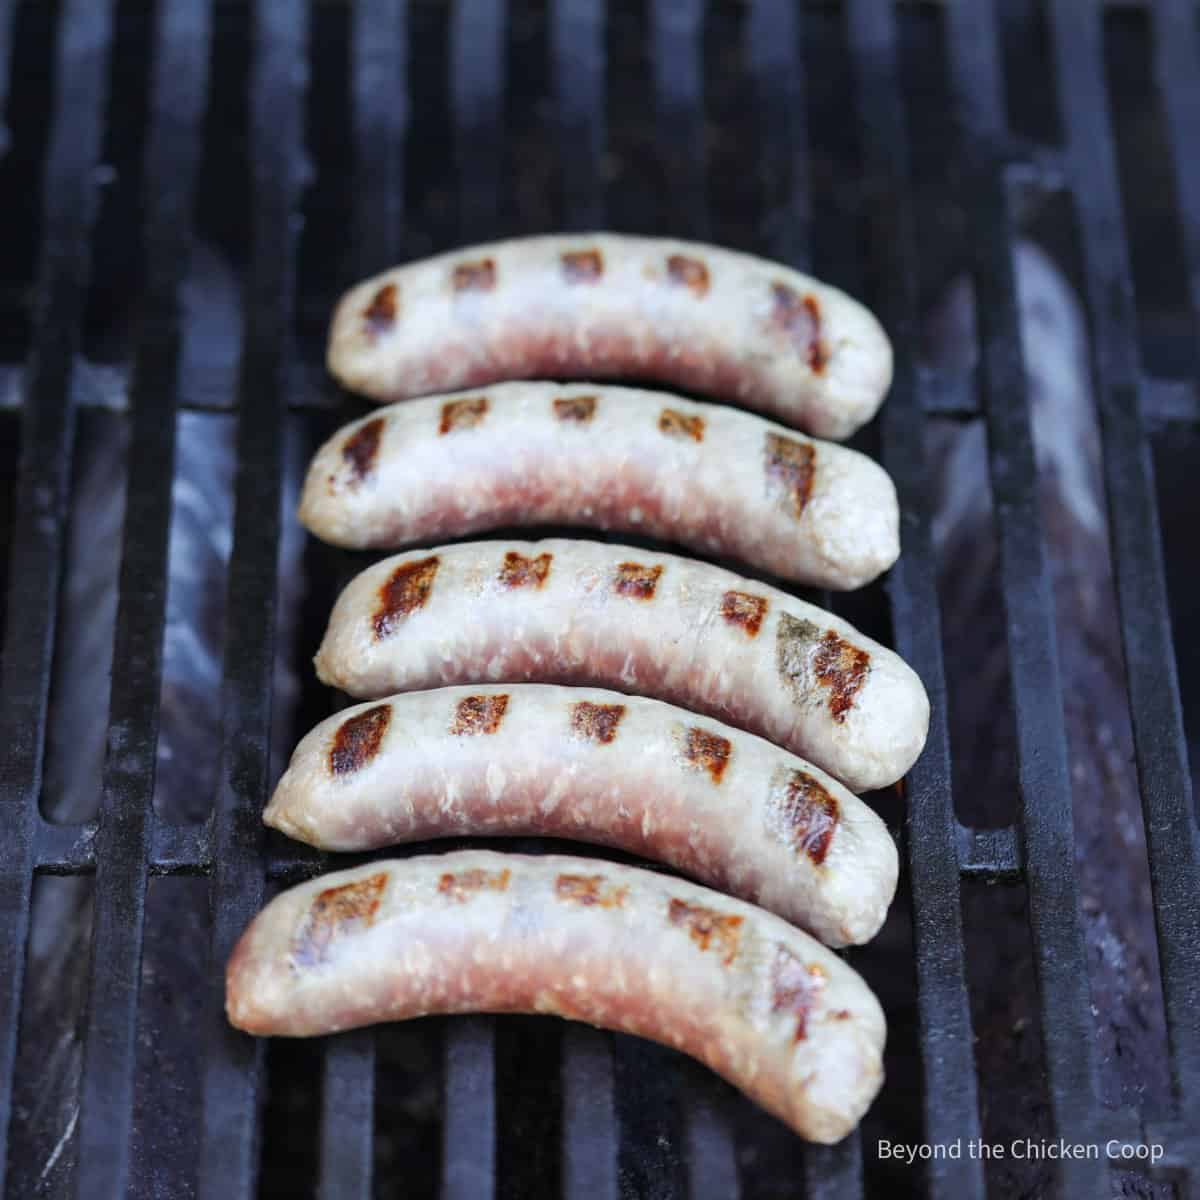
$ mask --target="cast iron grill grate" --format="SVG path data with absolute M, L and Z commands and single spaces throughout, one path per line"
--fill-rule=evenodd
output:
M 1156 1174 L 1184 1186 L 1200 1165 L 1200 960 L 1195 909 L 1200 863 L 1147 428 L 1153 419 L 1198 422 L 1196 387 L 1152 379 L 1142 367 L 1102 44 L 1104 8 L 1084 0 L 1049 0 L 1044 8 L 1062 144 L 1031 148 L 1009 131 L 997 1 L 936 6 L 954 104 L 953 156 L 971 229 L 980 354 L 975 372 L 950 376 L 921 369 L 915 352 L 920 307 L 910 140 L 898 32 L 909 11 L 868 0 L 811 7 L 774 0 L 738 5 L 742 73 L 731 95 L 709 95 L 702 31 L 721 5 L 685 0 L 605 5 L 604 0 L 459 0 L 446 8 L 419 0 L 213 0 L 65 0 L 47 13 L 55 48 L 37 227 L 5 231 L 39 247 L 31 317 L 17 385 L 22 451 L 12 504 L 0 738 L 0 1193 L 17 1195 L 8 1155 L 14 1127 L 13 1088 L 34 875 L 95 874 L 93 936 L 74 1171 L 75 1194 L 88 1199 L 129 1193 L 147 882 L 155 875 L 206 875 L 213 913 L 199 1108 L 197 1196 L 227 1200 L 256 1191 L 267 1075 L 262 1045 L 231 1031 L 221 1013 L 224 959 L 271 886 L 321 870 L 326 860 L 263 837 L 257 817 L 268 787 L 286 413 L 336 403 L 308 345 L 339 285 L 412 253 L 538 227 L 615 227 L 703 238 L 725 234 L 730 194 L 765 251 L 861 293 L 897 343 L 897 380 L 878 424 L 877 449 L 901 493 L 906 552 L 885 586 L 893 645 L 923 676 L 935 708 L 928 749 L 906 782 L 905 852 L 912 909 L 920 1079 L 899 1082 L 920 1095 L 920 1138 L 933 1144 L 980 1138 L 982 1131 L 960 906 L 960 879 L 1021 880 L 1027 889 L 1051 1132 L 1069 1142 L 1160 1141 L 1168 1151 Z M 1014 281 L 1014 188 L 1063 190 L 1072 202 L 1090 324 L 1110 533 L 1169 1037 L 1171 1100 L 1137 1118 L 1101 1104 L 1074 849 L 1067 735 Z M 142 8 L 153 29 L 143 165 L 138 318 L 126 359 L 130 457 L 100 816 L 83 824 L 52 824 L 39 809 L 58 595 L 62 576 L 83 339 L 113 57 L 122 25 Z M 1022 798 L 1017 825 L 991 831 L 960 826 L 952 795 L 945 672 L 922 426 L 928 415 L 983 416 L 987 430 Z M 172 825 L 153 810 L 177 411 L 182 408 L 235 408 L 237 465 L 221 683 L 220 787 L 206 823 Z M 682 1092 L 667 1052 L 570 1026 L 551 1050 L 561 1067 L 554 1167 L 528 1185 L 574 1197 L 738 1195 L 751 1171 L 720 1092 Z M 249 40 L 241 352 L 236 378 L 215 384 L 181 377 L 181 313 L 213 89 L 234 86 L 211 70 L 219 27 L 233 18 Z M 448 1199 L 514 1194 L 510 1154 L 522 1096 L 497 1097 L 502 1022 L 473 1018 L 444 1024 L 439 1193 Z M 376 1108 L 377 1039 L 369 1030 L 323 1042 L 316 1191 L 324 1198 L 373 1195 L 377 1130 L 395 1115 Z M 1161 0 L 1149 14 L 1195 319 L 1200 305 L 1200 36 L 1190 0 Z M 342 269 L 309 319 L 297 282 L 305 189 L 328 168 L 307 140 L 313 105 L 346 113 Z M 804 39 L 816 23 L 839 27 L 851 88 L 840 117 L 860 156 L 854 176 L 832 181 L 818 172 L 808 146 L 830 135 L 809 110 Z M 523 195 L 510 133 L 518 78 L 536 59 L 555 199 Z M 830 1148 L 789 1149 L 796 1176 L 778 1194 L 849 1197 L 865 1195 L 863 1137 Z M 724 155 L 705 112 L 739 104 L 758 111 L 753 177 L 715 179 L 705 157 Z M 614 176 L 608 145 L 611 108 L 646 101 L 643 144 L 624 146 L 629 161 L 654 160 L 653 183 Z M 930 1196 L 983 1196 L 984 1166 L 966 1156 L 926 1164 Z M 1060 1195 L 1089 1199 L 1108 1193 L 1104 1159 L 1060 1162 Z M 19 3 L 0 1 L 0 103 L 9 98 Z M 413 159 L 414 126 L 448 132 L 447 152 Z M 821 205 L 854 193 L 855 223 L 829 224 Z M 508 54 L 511 21 L 535 21 L 516 62 Z M 436 175 L 410 213 L 414 164 Z M 442 30 L 444 63 L 425 56 L 431 24 Z M 346 33 L 336 50 L 316 36 L 332 22 Z M 315 67 L 321 55 L 345 54 L 339 71 Z

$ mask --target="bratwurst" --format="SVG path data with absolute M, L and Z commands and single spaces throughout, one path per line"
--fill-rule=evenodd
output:
M 838 618 L 781 591 L 710 565 L 620 545 L 557 539 L 542 541 L 465 543 L 391 557 L 364 570 L 341 592 L 315 662 L 321 680 L 362 699 L 450 684 L 530 681 L 604 686 L 663 699 L 756 733 L 815 764 L 856 792 L 886 786 L 907 772 L 923 747 L 930 712 L 920 679 L 899 657 Z
M 870 808 L 824 773 L 765 741 L 663 703 L 606 691 L 519 684 L 445 689 L 402 695 L 348 709 L 322 722 L 301 741 L 264 814 L 265 823 L 311 845 L 327 850 L 360 851 L 403 842 L 462 835 L 537 835 L 598 842 L 653 858 L 784 916 L 833 947 L 866 942 L 880 929 L 895 891 L 898 853 L 886 827 Z
M 341 299 L 332 324 L 327 355 L 330 372 L 346 386 L 381 402 L 523 378 L 618 378 L 651 380 L 742 403 L 822 438 L 847 438 L 874 415 L 892 380 L 892 350 L 883 329 L 866 309 L 840 291 L 780 265 L 745 254 L 694 243 L 609 234 L 541 236 L 465 248 L 385 272 L 356 286 Z
M 353 548 L 390 548 L 510 526 L 565 523 L 658 537 L 710 554 L 734 557 L 800 583 L 841 590 L 862 586 L 891 566 L 899 553 L 898 508 L 894 487 L 884 470 L 863 454 L 828 443 L 818 443 L 743 411 L 629 388 L 522 382 L 405 402 L 347 426 L 325 444 L 310 466 L 298 514 L 308 529 L 326 541 Z
M 777 917 L 695 885 L 636 868 L 571 857 L 533 857 L 471 851 L 377 863 L 311 880 L 276 897 L 252 922 L 229 959 L 225 1005 L 232 1024 L 255 1035 L 309 1036 L 432 1013 L 519 1012 L 552 1014 L 650 1038 L 695 1056 L 809 1140 L 837 1142 L 855 1126 L 881 1086 L 885 1022 L 878 1002 L 858 975 L 829 950 Z

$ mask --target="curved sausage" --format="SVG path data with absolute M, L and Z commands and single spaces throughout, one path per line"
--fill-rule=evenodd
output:
M 858 975 L 829 950 L 775 916 L 700 887 L 656 873 L 595 860 L 555 856 L 535 857 L 470 851 L 376 863 L 315 879 L 280 894 L 255 918 L 237 945 L 226 969 L 226 1010 L 235 1027 L 260 1035 L 310 1036 L 433 1013 L 518 1012 L 552 1014 L 653 1039 L 696 1057 L 809 1140 L 833 1143 L 853 1129 L 881 1086 L 885 1022 L 877 1000 Z
M 896 655 L 835 616 L 775 589 L 704 563 L 619 545 L 557 539 L 538 542 L 470 542 L 396 556 L 371 566 L 350 582 L 337 601 L 315 662 L 320 679 L 359 698 L 468 682 L 532 681 L 607 686 L 664 699 L 757 733 L 812 762 L 857 792 L 889 785 L 907 771 L 923 748 L 930 711 L 919 677 Z
M 459 835 L 536 835 L 598 842 L 669 863 L 706 883 L 766 907 L 835 946 L 868 941 L 882 925 L 895 890 L 898 866 L 896 848 L 882 821 L 867 805 L 817 769 L 761 739 L 659 702 L 606 691 L 519 684 L 445 689 L 397 696 L 351 708 L 322 722 L 301 741 L 264 814 L 265 823 L 309 844 L 326 850 L 359 851 L 404 842 Z
M 309 470 L 300 505 L 300 519 L 315 535 L 341 546 L 391 548 L 502 527 L 565 523 L 662 537 L 707 553 L 732 556 L 801 583 L 843 590 L 865 585 L 893 564 L 899 552 L 898 509 L 894 487 L 884 470 L 863 454 L 828 443 L 816 443 L 746 412 L 628 388 L 523 382 L 402 403 L 343 428 L 318 452 Z
M 872 417 L 891 383 L 893 351 L 880 325 L 866 309 L 840 291 L 780 265 L 745 254 L 694 243 L 599 233 L 534 237 L 465 248 L 385 272 L 356 286 L 342 298 L 332 323 L 327 358 L 329 369 L 345 386 L 382 402 L 522 378 L 617 378 L 650 380 L 740 402 L 820 437 L 844 439 Z

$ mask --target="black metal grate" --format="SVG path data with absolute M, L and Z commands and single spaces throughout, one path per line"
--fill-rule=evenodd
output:
M 34 874 L 95 874 L 94 937 L 77 1140 L 76 1194 L 90 1200 L 129 1192 L 143 933 L 150 875 L 208 875 L 212 918 L 198 1181 L 180 1180 L 177 1193 L 232 1200 L 258 1187 L 265 1051 L 227 1026 L 221 1006 L 225 957 L 273 882 L 311 875 L 326 858 L 264 839 L 258 816 L 267 791 L 285 419 L 289 410 L 341 403 L 318 373 L 319 347 L 296 345 L 298 223 L 309 175 L 305 106 L 334 100 L 307 92 L 321 10 L 346 9 L 348 251 L 343 282 L 391 263 L 420 244 L 406 229 L 406 195 L 413 195 L 411 132 L 443 98 L 453 142 L 427 214 L 432 246 L 533 230 L 526 209 L 513 214 L 510 23 L 537 16 L 558 226 L 579 230 L 607 223 L 698 238 L 727 236 L 724 193 L 744 187 L 760 249 L 858 291 L 879 313 L 897 345 L 896 382 L 878 424 L 878 450 L 901 494 L 905 554 L 886 584 L 893 644 L 925 679 L 935 711 L 927 750 L 906 782 L 905 854 L 911 895 L 921 1078 L 892 1084 L 921 1094 L 921 1138 L 935 1144 L 981 1137 L 959 879 L 1022 880 L 1028 893 L 1051 1133 L 1073 1143 L 1160 1141 L 1168 1151 L 1156 1174 L 1184 1187 L 1200 1165 L 1200 939 L 1195 912 L 1200 860 L 1147 428 L 1151 419 L 1200 424 L 1195 381 L 1158 381 L 1143 372 L 1103 58 L 1103 6 L 1083 0 L 1046 0 L 1062 145 L 1029 147 L 1010 132 L 997 0 L 938 6 L 954 103 L 953 155 L 972 235 L 980 365 L 966 374 L 927 371 L 917 360 L 920 300 L 910 139 L 897 32 L 907 12 L 870 0 L 834 7 L 756 0 L 737 6 L 744 74 L 735 98 L 709 96 L 704 30 L 724 6 L 696 0 L 552 0 L 550 4 L 457 0 L 445 20 L 447 82 L 440 98 L 419 85 L 429 67 L 414 61 L 414 28 L 441 19 L 429 0 L 259 0 L 251 6 L 249 237 L 240 374 L 230 387 L 181 378 L 181 289 L 187 274 L 217 22 L 238 4 L 156 0 L 141 242 L 145 268 L 127 383 L 131 453 L 100 817 L 82 825 L 50 824 L 39 811 L 58 588 L 61 582 L 86 298 L 118 0 L 64 0 L 54 14 L 55 70 L 39 229 L 39 253 L 29 349 L 19 387 L 22 453 L 13 508 L 0 715 L 0 1188 L 5 1193 L 26 946 Z M 1066 727 L 1013 272 L 1016 181 L 1066 193 L 1082 255 L 1111 542 L 1170 1045 L 1171 1103 L 1138 1114 L 1101 1105 L 1074 845 Z M 929 414 L 985 419 L 1017 740 L 1020 823 L 997 830 L 963 828 L 954 813 L 943 645 L 922 425 Z M 153 811 L 177 408 L 237 408 L 236 503 L 226 609 L 220 787 L 210 820 L 194 827 L 169 824 Z M 523 1168 L 528 1190 L 576 1197 L 740 1195 L 755 1167 L 722 1092 L 683 1089 L 672 1054 L 570 1025 L 561 1032 L 557 1182 Z M 503 1146 L 521 1096 L 496 1103 L 506 1037 L 532 1046 L 541 1027 L 474 1018 L 444 1023 L 440 1191 L 447 1200 L 515 1194 Z M 376 1131 L 395 1114 L 376 1110 L 377 1036 L 364 1030 L 324 1041 L 316 1193 L 325 1200 L 374 1193 Z M 1151 11 L 1156 77 L 1173 159 L 1193 320 L 1200 312 L 1200 34 L 1191 0 L 1161 0 Z M 808 108 L 809 30 L 839 24 L 853 85 L 834 135 L 858 144 L 860 163 L 852 179 L 822 177 L 808 148 L 831 134 Z M 788 1147 L 794 1174 L 770 1195 L 863 1196 L 872 1168 L 858 1133 L 832 1149 Z M 651 99 L 646 129 L 654 184 L 613 180 L 606 154 L 614 106 Z M 926 1164 L 928 1194 L 955 1199 L 984 1196 L 984 1166 L 966 1155 Z M 756 146 L 715 146 L 705 111 L 725 102 L 754 106 Z M 1089 1200 L 1109 1193 L 1104 1159 L 1060 1162 L 1057 1194 Z M 0 0 L 0 105 L 8 96 L 17 0 Z M 713 179 L 711 158 L 741 160 L 745 180 Z M 828 220 L 830 202 L 850 195 L 854 220 Z M 635 52 L 650 64 L 646 79 L 622 69 Z

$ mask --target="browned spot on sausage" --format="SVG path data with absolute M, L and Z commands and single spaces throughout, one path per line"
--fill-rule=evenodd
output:
M 376 292 L 364 314 L 368 334 L 373 339 L 387 332 L 394 325 L 398 310 L 397 297 L 397 288 L 395 284 L 386 284 Z
M 844 722 L 846 712 L 850 709 L 867 676 L 870 660 L 867 652 L 848 643 L 829 630 L 822 638 L 813 661 L 814 668 L 818 681 L 830 690 L 829 709 L 835 721 Z
M 562 874 L 556 877 L 555 888 L 556 896 L 560 899 L 586 906 L 597 906 L 605 908 L 621 907 L 627 895 L 627 888 L 611 884 L 601 875 L 588 876 L 568 874 Z
M 744 918 L 740 916 L 723 914 L 711 909 L 676 899 L 671 899 L 668 911 L 668 919 L 672 925 L 684 927 L 691 938 L 703 952 L 713 947 L 726 965 L 731 963 L 737 951 L 740 934 L 739 930 Z
M 373 618 L 373 628 L 377 640 L 383 639 L 392 633 L 401 619 L 424 605 L 428 599 L 440 562 L 436 555 L 424 559 L 401 564 L 391 574 L 380 590 L 380 602 Z
M 567 252 L 561 255 L 562 268 L 566 281 L 571 284 L 596 282 L 602 277 L 604 268 L 601 253 L 596 249 Z
M 484 890 L 502 892 L 506 890 L 512 873 L 508 868 L 492 872 L 477 868 L 455 873 L 447 872 L 440 876 L 437 891 L 460 903 L 464 902 L 472 896 Z
M 379 417 L 371 420 L 358 428 L 345 442 L 342 447 L 342 457 L 350 466 L 352 479 L 356 481 L 365 479 L 372 469 L 377 456 L 382 433 L 385 425 L 385 418 Z
M 757 635 L 768 608 L 769 602 L 766 598 L 747 593 L 732 590 L 724 593 L 721 600 L 720 614 L 727 623 L 742 627 L 751 639 Z
M 827 977 L 823 968 L 818 964 L 805 964 L 789 950 L 779 946 L 771 974 L 772 996 L 772 1012 L 788 1011 L 795 1017 L 794 1040 L 798 1042 L 806 1037 L 808 1020 L 819 995 L 824 988 Z
M 553 400 L 553 409 L 555 416 L 558 420 L 580 423 L 590 422 L 594 415 L 598 399 L 593 395 L 580 395 L 576 396 L 557 398 Z
M 620 704 L 597 704 L 589 702 L 579 702 L 571 705 L 571 729 L 574 736 L 604 744 L 611 743 L 616 735 L 617 728 L 625 712 L 625 706 Z
M 772 777 L 766 807 L 766 820 L 768 831 L 777 838 L 805 855 L 817 866 L 824 862 L 839 819 L 839 806 L 837 801 L 820 782 L 803 771 L 781 769 Z
M 503 587 L 510 590 L 525 587 L 541 588 L 548 576 L 553 555 L 544 553 L 535 557 L 526 557 L 515 551 L 510 551 L 505 554 L 504 560 L 498 575 L 498 580 Z
M 444 435 L 450 432 L 470 429 L 480 424 L 489 408 L 486 396 L 461 399 L 447 402 L 442 406 L 439 429 L 439 435 Z
M 461 263 L 454 267 L 452 280 L 453 288 L 456 293 L 475 291 L 491 291 L 495 288 L 496 272 L 494 261 L 489 257 L 477 261 Z
M 648 600 L 653 598 L 663 568 L 659 565 L 648 566 L 632 562 L 625 562 L 618 565 L 612 588 L 619 594 L 642 600 Z
M 698 297 L 703 297 L 709 290 L 709 273 L 705 264 L 697 259 L 677 254 L 669 256 L 667 263 L 668 278 L 674 284 L 686 287 Z
M 811 444 L 768 432 L 765 445 L 765 469 L 769 489 L 780 495 L 784 505 L 797 519 L 801 516 L 810 496 L 814 474 L 815 449 Z
M 457 736 L 486 734 L 488 735 L 496 733 L 505 715 L 509 699 L 508 693 L 498 695 L 478 695 L 466 697 L 457 703 L 450 727 L 450 732 Z
M 686 414 L 667 408 L 662 410 L 658 423 L 658 429 L 669 436 L 681 438 L 689 438 L 697 442 L 703 441 L 705 422 L 701 417 Z
M 829 357 L 821 340 L 821 315 L 819 306 L 815 298 L 809 294 L 802 296 L 788 285 L 777 282 L 771 285 L 773 306 L 771 319 L 774 325 L 787 335 L 804 356 L 810 368 L 818 374 L 822 371 Z
M 292 940 L 291 957 L 297 965 L 313 965 L 327 961 L 335 938 L 368 929 L 372 924 L 380 904 L 387 877 L 387 872 L 379 872 L 364 879 L 324 890 L 317 895 L 303 923 Z
M 719 784 L 731 756 L 732 744 L 730 740 L 697 727 L 690 727 L 681 735 L 683 762 L 692 770 L 707 772 L 713 784 Z
M 852 1015 L 850 1011 L 845 1009 L 833 1011 L 829 1014 L 832 1019 L 840 1021 L 849 1019 Z
M 348 774 L 361 769 L 377 754 L 391 719 L 391 705 L 382 704 L 349 718 L 337 729 L 329 755 L 330 772 L 335 775 Z
M 870 655 L 865 651 L 848 643 L 831 630 L 822 633 L 818 625 L 782 613 L 778 626 L 776 647 L 777 665 L 782 676 L 790 684 L 797 699 L 802 701 L 809 692 L 808 674 L 810 670 L 813 682 L 829 691 L 828 706 L 834 721 L 843 723 L 869 673 Z

